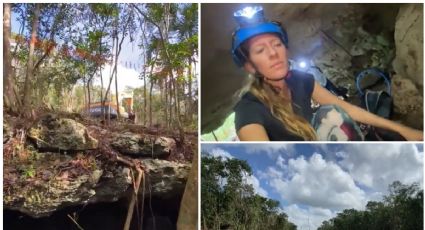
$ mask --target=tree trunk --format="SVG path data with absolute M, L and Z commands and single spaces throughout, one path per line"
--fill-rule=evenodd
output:
M 18 99 L 15 95 L 14 90 L 14 80 L 13 71 L 11 63 L 12 62 L 10 42 L 11 36 L 11 3 L 4 3 L 4 7 L 3 32 L 3 77 L 4 75 L 3 82 L 3 92 L 4 105 L 6 109 L 14 113 L 16 113 L 19 107 L 17 103 Z
M 105 93 L 103 98 L 101 98 L 101 105 L 102 117 L 105 122 L 106 119 L 106 115 L 105 106 L 106 98 L 107 100 L 109 90 L 107 89 Z M 118 45 L 114 42 L 116 41 L 115 37 L 112 37 L 112 46 L 111 51 L 112 53 L 115 48 L 116 50 L 116 45 Z M 111 64 L 110 71 L 110 78 L 108 88 L 110 87 L 111 78 L 113 75 L 113 71 L 116 69 L 111 67 L 113 66 Z M 112 62 L 113 63 L 115 63 L 113 59 Z M 103 78 L 102 80 L 102 86 L 103 84 Z M 102 87 L 103 89 L 103 86 Z
M 171 75 L 170 78 L 170 110 L 173 111 L 169 113 L 172 114 L 170 113 L 174 112 L 174 116 L 170 116 L 174 118 L 171 124 L 174 126 L 176 122 L 176 119 L 178 115 L 176 112 L 176 105 L 177 101 L 174 99 L 176 99 L 175 90 L 175 84 L 173 75 Z
M 173 117 L 171 113 L 172 113 L 173 109 L 175 110 L 173 126 L 174 126 L 175 123 L 177 123 L 177 127 L 179 131 L 179 136 L 181 141 L 182 140 L 183 142 L 184 136 L 184 132 L 182 128 L 178 106 L 178 95 L 177 83 L 174 77 L 173 76 L 171 69 L 170 72 L 170 78 L 169 82 L 170 94 L 170 122 L 172 117 Z M 174 107 L 173 104 L 173 99 L 174 101 Z
M 103 86 L 104 88 L 103 83 L 102 68 L 101 66 L 100 68 L 100 79 L 101 83 L 100 96 L 100 102 L 102 100 L 103 96 Z
M 172 81 L 174 82 L 174 86 L 175 90 L 174 94 L 175 98 L 176 106 L 175 105 L 176 110 L 175 112 L 176 114 L 178 126 L 181 126 L 180 108 L 180 104 L 179 89 L 179 85 L 177 80 Z M 184 87 L 184 84 L 183 85 Z
M 115 84 L 116 98 L 117 118 L 118 120 L 121 116 L 120 117 L 119 104 L 118 86 L 117 75 L 117 69 L 119 53 L 121 52 L 121 46 L 125 36 L 125 32 L 124 31 L 122 37 L 122 38 L 116 50 L 115 57 L 115 67 L 114 65 L 115 73 Z M 118 22 L 117 25 L 117 29 L 116 27 L 117 35 L 117 45 L 118 43 Z M 125 31 L 125 27 L 124 30 Z
M 99 70 L 100 79 L 101 83 L 100 94 L 100 101 L 102 100 L 103 96 L 103 83 L 102 68 L 102 64 L 104 63 L 100 63 Z M 101 49 L 102 41 L 102 37 L 100 38 L 99 49 L 99 56 L 101 59 L 102 55 Z M 103 34 L 103 29 L 102 32 Z
M 156 63 L 156 61 L 158 57 L 158 55 L 155 55 L 154 61 L 152 63 L 151 68 L 149 74 L 149 75 L 151 78 L 149 82 L 150 82 L 149 102 L 149 127 L 153 126 L 152 125 L 152 94 L 153 86 L 155 81 L 152 77 L 153 69 Z M 143 116 L 146 117 L 146 114 Z M 145 96 L 145 100 L 146 101 L 146 98 Z M 145 102 L 145 104 L 147 103 Z
M 185 107 L 186 111 L 186 118 L 190 121 L 192 121 L 192 114 L 191 112 L 192 108 L 191 104 L 192 96 L 192 62 L 190 57 L 189 60 L 189 64 L 188 69 L 189 67 L 188 74 L 188 90 L 187 103 Z
M 169 89 L 169 85 L 167 80 L 168 76 L 166 76 L 165 79 L 164 84 L 165 82 L 165 88 L 164 93 L 165 101 L 164 105 L 165 111 L 165 117 L 166 127 L 169 128 L 169 120 L 168 115 L 169 109 L 170 107 L 168 98 L 169 92 L 168 87 Z M 171 115 L 170 118 L 171 120 Z
M 115 84 L 116 98 L 117 114 L 117 119 L 119 119 L 121 117 L 120 112 L 119 105 L 120 107 L 119 100 L 118 85 L 117 75 L 117 71 L 115 71 Z M 118 59 L 118 55 L 116 58 Z
M 90 78 L 87 82 L 87 88 L 88 102 L 88 107 L 89 111 L 91 107 L 91 98 L 90 85 L 90 81 L 91 83 Z M 89 115 L 90 117 L 90 112 Z
M 102 101 L 102 106 L 105 106 L 105 103 L 108 97 L 111 86 L 112 81 L 114 76 L 117 71 L 117 61 L 116 59 L 118 55 L 117 56 L 118 50 L 118 43 L 115 48 L 116 53 L 115 58 L 113 70 L 110 77 L 109 82 L 107 89 L 105 93 L 104 99 Z M 110 109 L 108 109 L 108 122 L 110 119 L 110 115 L 109 113 Z M 118 37 L 114 38 L 113 38 L 116 42 L 117 44 L 118 42 Z M 110 107 L 111 100 L 110 100 L 108 108 Z
M 146 72 L 145 67 L 144 65 L 143 76 L 144 84 L 143 88 L 144 94 L 143 102 L 144 100 L 143 117 L 143 125 L 146 126 L 147 118 L 146 113 L 147 115 L 147 94 L 146 90 L 147 92 L 146 81 L 147 83 L 146 78 Z M 143 62 L 146 63 L 146 62 L 147 61 Z
M 170 127 L 173 127 L 175 123 L 175 118 L 177 114 L 175 114 L 175 106 L 174 108 L 175 103 L 176 103 L 174 99 L 175 99 L 175 93 L 174 88 L 173 75 L 170 75 L 169 84 L 169 92 L 170 110 Z
M 32 28 L 30 44 L 28 58 L 27 69 L 24 86 L 22 111 L 24 116 L 30 116 L 29 112 L 32 92 L 31 81 L 34 81 L 34 77 L 33 70 L 34 64 L 33 64 L 35 44 L 37 40 L 38 20 L 39 20 L 40 10 L 40 5 L 42 4 L 35 4 L 35 8 L 33 20 L 32 24 Z
M 136 6 L 138 5 L 133 4 L 133 7 L 148 21 L 154 25 L 158 29 L 160 38 L 159 40 L 165 55 L 161 58 L 165 58 L 167 67 L 171 67 L 170 54 L 169 56 L 168 51 L 165 42 L 168 41 L 168 30 L 170 23 L 171 19 L 170 14 L 170 4 L 168 3 L 163 5 L 165 14 L 164 18 L 164 22 L 160 24 L 157 22 L 148 17 L 141 9 Z M 168 127 L 169 122 L 167 109 L 169 107 L 167 94 L 168 90 L 165 90 L 166 94 L 164 95 L 165 99 L 164 107 L 165 111 L 165 121 Z M 169 75 L 172 75 L 172 70 L 173 69 L 169 68 Z M 165 82 L 165 86 L 167 89 L 167 82 Z
M 164 120 L 165 120 L 165 115 L 167 114 L 166 109 L 165 99 L 164 88 L 164 80 L 162 79 L 158 79 L 157 82 L 158 87 L 159 85 L 160 93 L 159 98 L 161 105 L 164 105 L 164 109 L 162 111 L 158 111 L 158 116 L 156 117 Z M 158 122 L 159 121 L 155 122 L 158 123 Z M 165 123 L 164 126 L 166 126 Z
M 87 97 L 86 88 L 86 84 L 85 77 L 83 77 L 83 84 L 84 100 L 84 104 L 85 112 L 88 113 L 89 117 L 90 116 L 88 103 L 87 102 Z
M 150 82 L 149 100 L 149 127 L 152 127 L 152 96 L 153 84 L 154 84 L 152 80 Z
M 145 45 L 147 42 L 147 40 L 145 30 L 146 22 L 144 21 L 142 28 L 142 33 L 143 35 L 142 40 L 143 38 L 142 42 L 141 42 L 144 53 L 143 58 L 144 56 L 143 65 L 143 75 L 144 87 L 143 85 L 144 96 L 143 101 L 144 99 L 143 118 L 143 125 L 146 126 L 147 118 L 147 91 L 146 82 L 147 84 L 146 77 L 146 67 L 147 67 L 146 63 L 148 60 L 147 61 L 146 49 Z M 150 73 L 151 76 L 152 72 L 152 70 Z M 152 67 L 151 69 L 153 69 L 153 64 Z
M 118 45 L 118 29 L 116 29 L 116 45 L 117 43 L 115 58 L 114 69 L 112 74 L 110 78 L 109 84 L 106 92 L 105 95 L 104 101 L 106 101 L 107 95 L 109 93 L 113 77 L 114 74 L 117 74 L 118 56 L 119 57 L 122 47 L 122 44 L 124 40 L 125 36 L 125 32 L 130 20 L 127 20 L 126 24 L 124 25 L 124 29 L 122 35 L 122 37 Z M 117 102 L 117 106 L 119 106 L 118 101 Z M 118 115 L 119 117 L 119 111 L 117 111 Z M 116 95 L 117 97 L 118 99 L 118 95 Z M 118 22 L 117 25 L 118 27 Z
M 175 121 L 173 123 L 174 126 L 176 120 L 178 123 L 178 117 L 179 115 L 177 109 L 177 105 L 178 101 L 177 101 L 176 82 L 173 76 L 171 76 L 171 82 L 170 82 L 172 90 L 172 95 L 173 109 Z

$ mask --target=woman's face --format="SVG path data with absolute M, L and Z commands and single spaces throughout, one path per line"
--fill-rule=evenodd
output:
M 279 79 L 287 75 L 288 69 L 288 65 L 287 52 L 286 48 L 279 37 L 277 35 L 268 33 L 270 34 L 262 34 L 254 37 L 248 40 L 248 47 L 249 57 L 251 61 L 255 65 L 256 69 L 254 68 L 250 62 L 246 62 L 245 68 L 248 72 L 253 73 L 257 70 L 265 77 L 271 79 Z

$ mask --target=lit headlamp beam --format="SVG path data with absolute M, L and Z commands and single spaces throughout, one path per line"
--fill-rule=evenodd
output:
M 299 61 L 299 67 L 302 68 L 306 68 L 307 66 L 307 65 L 305 61 L 301 61 L 300 63 Z
M 250 19 L 251 18 L 258 12 L 263 10 L 264 9 L 260 6 L 255 6 L 253 7 L 249 6 L 244 8 L 240 10 L 239 10 L 234 13 L 234 17 L 245 17 Z

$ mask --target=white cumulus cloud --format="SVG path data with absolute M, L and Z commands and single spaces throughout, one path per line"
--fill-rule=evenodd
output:
M 264 143 L 258 144 L 244 144 L 245 149 L 246 153 L 251 154 L 262 154 L 266 153 L 269 157 L 273 157 L 277 154 L 284 153 L 289 154 L 293 152 L 294 152 L 294 144 L 288 144 L 276 143 L 270 142 L 272 143 L 268 143 L 262 144 Z
M 209 154 L 214 157 L 222 157 L 224 159 L 230 159 L 234 158 L 230 153 L 220 148 L 214 148 L 209 151 Z
M 277 158 L 276 163 L 279 167 L 284 168 L 285 166 L 285 160 L 280 154 Z
M 389 184 L 396 180 L 403 182 L 401 183 L 410 184 L 416 182 L 423 183 L 423 153 L 419 153 L 417 146 L 412 144 L 398 143 L 391 143 L 387 144 L 378 144 L 347 145 L 345 149 L 337 154 L 342 159 L 338 162 L 343 168 L 349 172 L 354 179 L 363 185 L 380 192 L 386 192 Z
M 357 187 L 350 175 L 333 162 L 328 162 L 324 160 L 320 154 L 314 154 L 307 160 L 302 156 L 288 161 L 288 169 L 290 176 L 277 173 L 276 169 L 269 167 L 266 173 L 269 177 L 269 185 L 275 189 L 277 193 L 281 194 L 282 198 L 289 202 L 287 203 L 308 205 L 314 207 L 333 209 L 353 208 L 362 209 L 366 203 L 364 191 Z

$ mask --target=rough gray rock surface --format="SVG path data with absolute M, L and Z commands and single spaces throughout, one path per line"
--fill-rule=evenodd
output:
M 83 204 L 92 197 L 95 193 L 94 189 L 103 172 L 100 166 L 100 162 L 96 161 L 93 157 L 87 157 L 82 154 L 78 154 L 72 157 L 68 155 L 46 152 L 48 153 L 40 153 L 35 150 L 31 150 L 31 157 L 28 161 L 20 162 L 19 168 L 15 168 L 9 164 L 5 166 L 4 174 L 7 179 L 4 183 L 4 200 L 3 207 L 10 209 L 17 210 L 34 217 L 48 216 L 50 213 L 67 206 Z
M 154 157 L 167 155 L 177 147 L 173 138 L 134 134 L 130 132 L 121 134 L 95 126 L 90 126 L 90 134 L 98 138 L 99 142 L 90 137 L 84 125 L 71 119 L 58 118 L 54 115 L 48 115 L 39 121 L 27 134 L 37 143 L 27 142 L 19 136 L 11 136 L 9 141 L 4 144 L 3 197 L 3 208 L 19 211 L 33 217 L 40 217 L 47 216 L 62 208 L 100 202 L 113 202 L 125 197 L 130 197 L 133 190 L 136 175 L 130 165 L 140 165 L 144 173 L 143 181 L 145 186 L 139 188 L 139 196 L 179 197 L 183 194 L 188 174 L 191 168 L 190 163 L 181 163 L 174 161 L 151 159 L 153 149 Z M 111 139 L 124 144 L 115 151 L 111 145 Z M 46 149 L 53 149 L 70 150 L 62 153 L 46 151 Z M 79 145 L 74 145 L 64 140 L 67 135 Z M 121 154 L 124 150 L 133 154 L 131 158 Z M 90 149 L 97 147 L 93 150 L 80 150 L 84 147 Z M 9 124 L 6 131 L 11 132 Z M 44 141 L 37 142 L 38 138 Z
M 420 92 L 414 83 L 410 79 L 401 77 L 400 75 L 394 75 L 392 79 L 392 89 L 395 93 L 393 94 L 393 98 L 394 112 L 405 118 L 403 119 L 409 126 L 423 129 L 423 125 L 422 120 L 418 120 L 418 117 L 423 118 L 423 99 L 422 92 Z
M 54 151 L 73 151 L 95 149 L 98 147 L 98 141 L 89 135 L 85 126 L 82 124 L 71 119 L 65 118 L 60 118 L 52 114 L 48 114 L 39 120 L 29 131 L 28 136 L 34 140 L 36 144 L 37 148 L 42 149 Z
M 116 134 L 111 141 L 111 146 L 116 150 L 121 153 L 129 155 L 136 157 L 149 157 L 156 158 L 168 156 L 175 147 L 176 145 L 174 139 L 166 137 L 143 136 L 143 135 L 127 132 L 122 134 Z
M 23 165 L 20 171 L 14 170 L 9 167 L 4 168 L 9 178 L 17 178 L 13 181 L 5 181 L 5 187 L 3 208 L 17 210 L 33 217 L 40 217 L 47 216 L 60 209 L 67 207 L 99 202 L 113 202 L 128 195 L 129 189 L 134 184 L 130 168 L 121 165 L 103 163 L 92 157 L 81 154 L 74 156 L 52 153 L 36 153 L 39 159 L 33 159 L 30 165 Z M 154 159 L 141 160 L 145 175 L 145 189 L 140 188 L 139 194 L 145 193 L 145 197 L 152 196 L 172 197 L 183 193 L 187 177 L 191 167 L 187 164 Z M 29 174 L 30 170 L 33 170 L 33 174 Z
M 163 160 L 153 159 L 142 160 L 142 163 L 148 173 L 146 177 L 146 184 L 152 186 L 152 194 L 159 195 L 165 197 L 177 192 L 180 194 L 183 194 L 187 178 L 191 168 L 191 164 L 182 164 Z M 149 189 L 145 189 L 145 194 L 148 195 L 150 193 Z
M 403 4 L 400 8 L 395 27 L 396 58 L 393 63 L 394 69 L 397 74 L 403 77 L 408 78 L 413 81 L 418 88 L 423 89 L 423 14 L 423 4 Z

